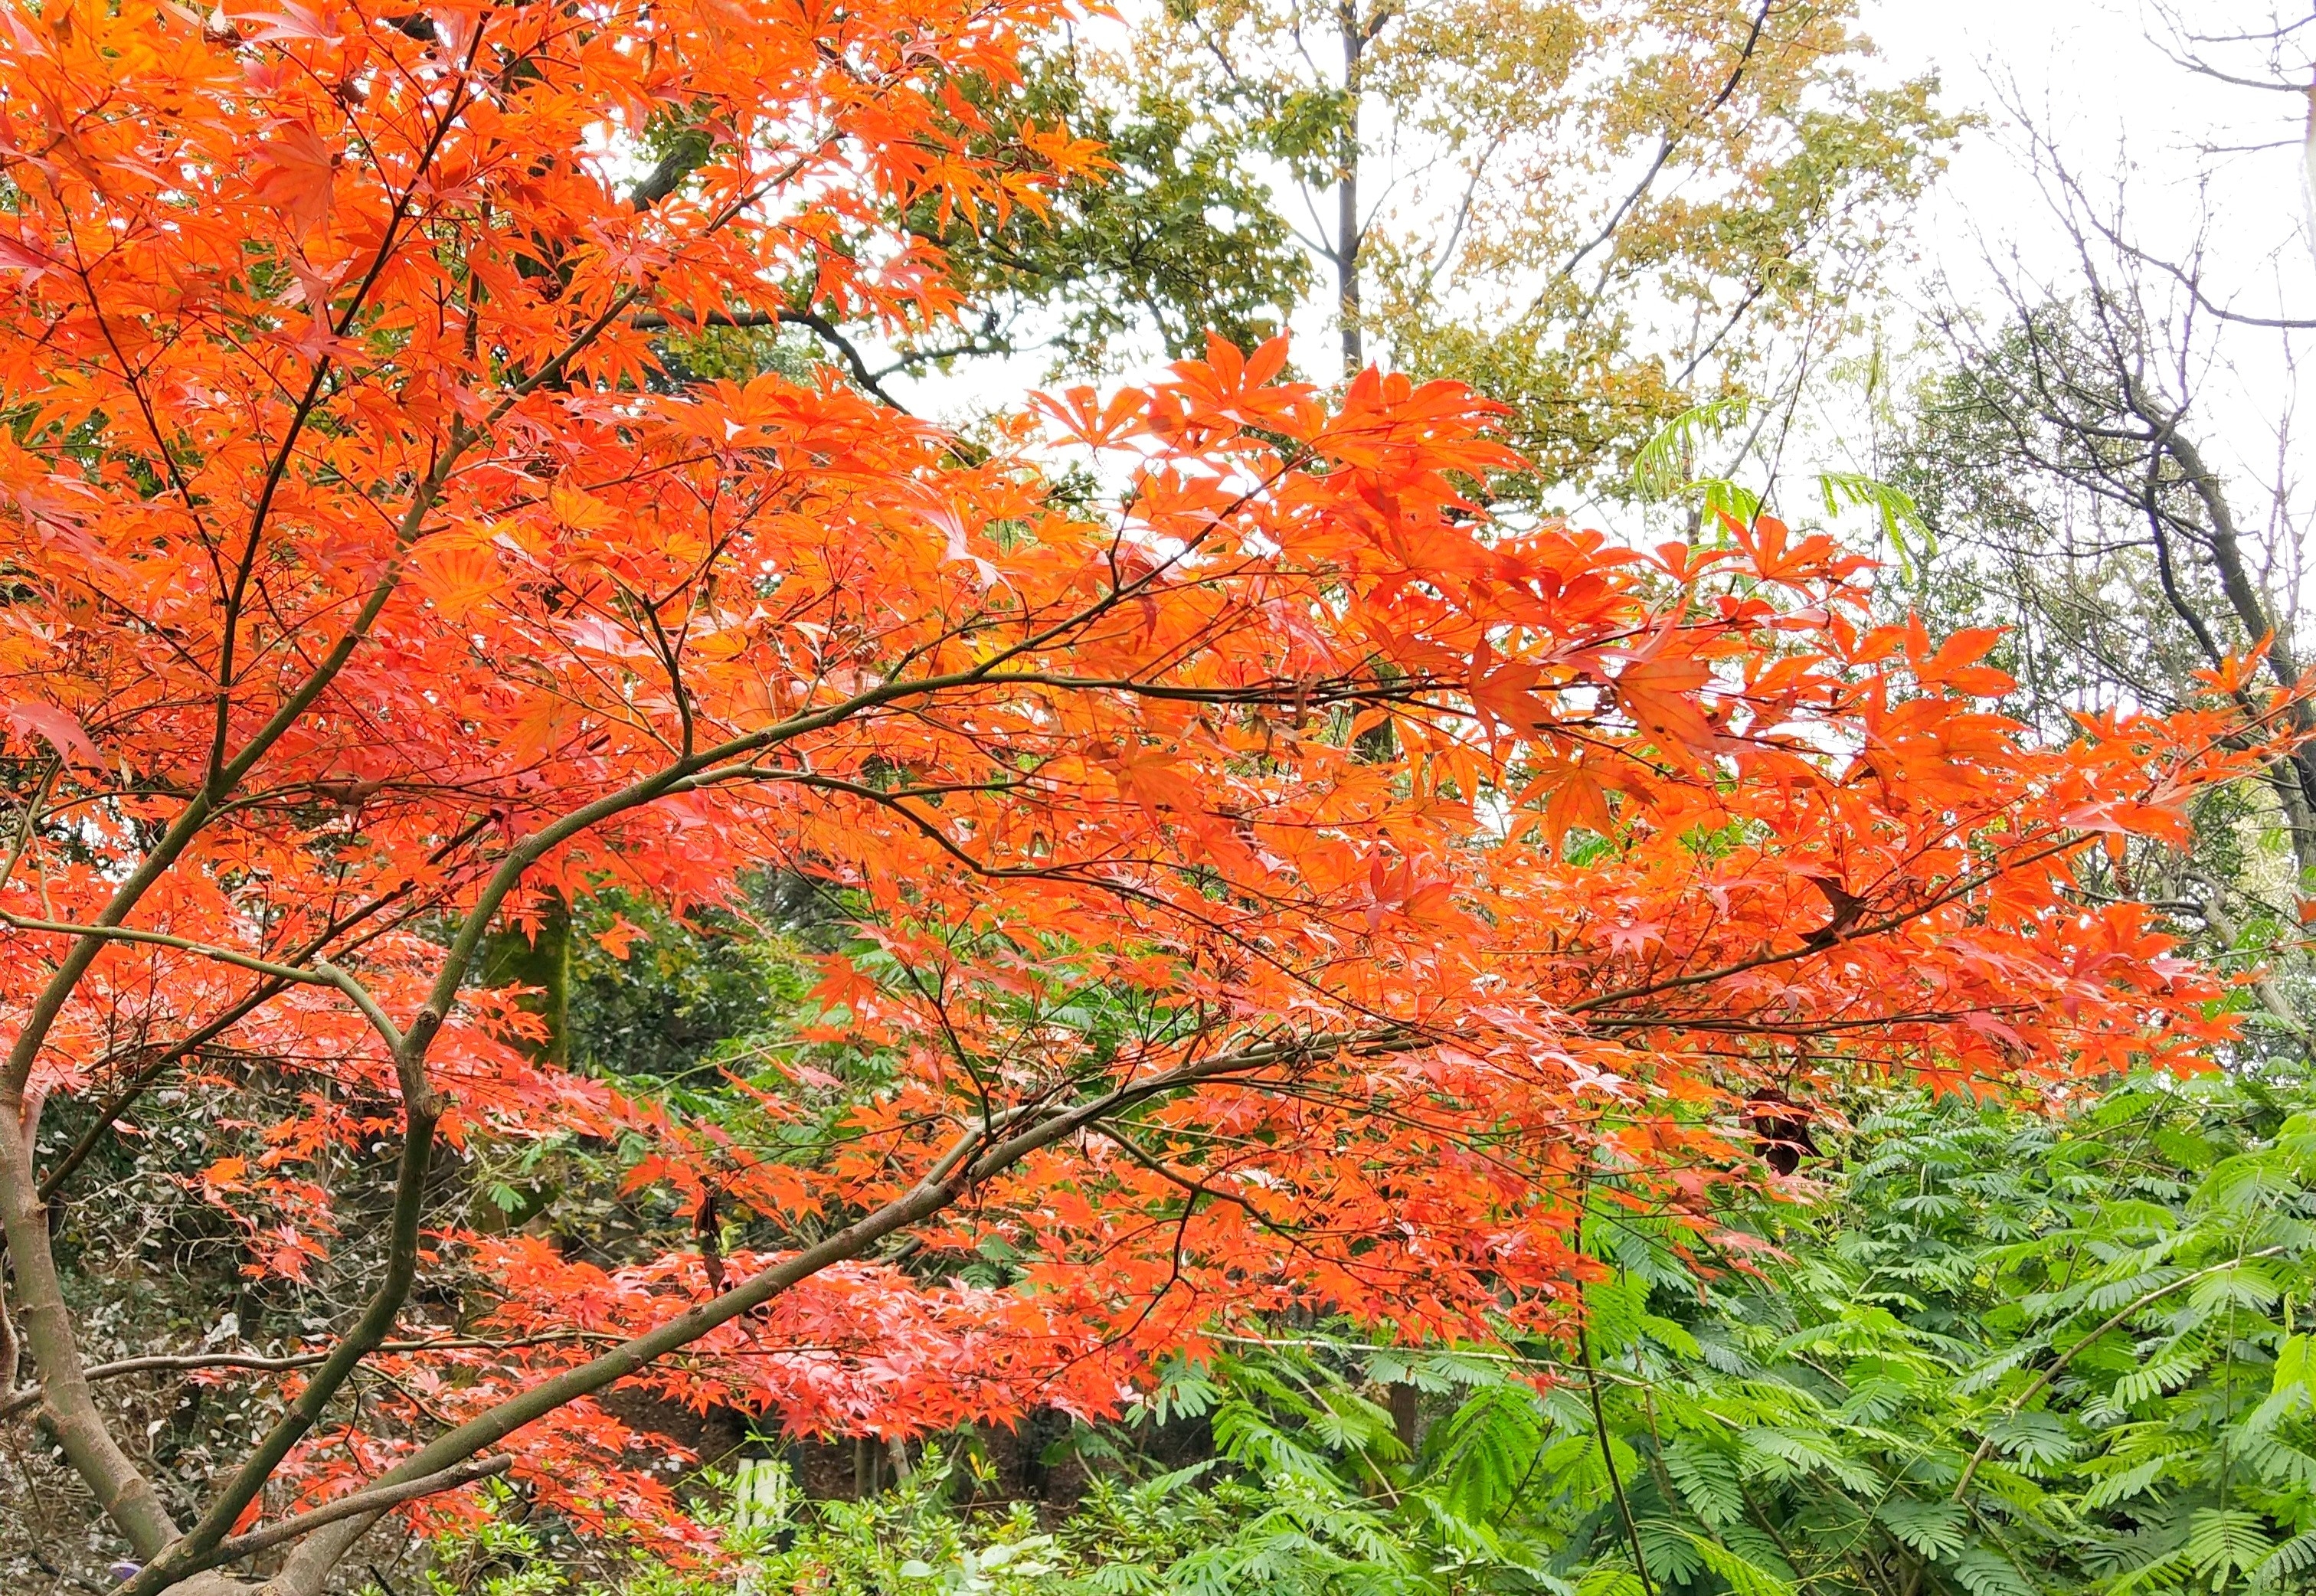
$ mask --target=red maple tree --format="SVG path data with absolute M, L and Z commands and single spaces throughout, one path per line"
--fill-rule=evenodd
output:
M 264 9 L 50 0 L 0 16 L 0 545 L 7 792 L 0 1204 L 29 1382 L 22 1390 L 142 1565 L 124 1592 L 188 1588 L 224 1564 L 286 1553 L 267 1589 L 309 1594 L 377 1518 L 508 1466 L 565 1511 L 684 1524 L 592 1398 L 623 1379 L 776 1412 L 797 1427 L 898 1432 L 1052 1404 L 1109 1413 L 1154 1358 L 1234 1321 L 1317 1306 L 1412 1339 L 1554 1329 L 1592 1265 L 1572 1250 L 1571 1206 L 1595 1170 L 1679 1201 L 1750 1162 L 1739 1119 L 1755 1093 L 1902 1072 L 1961 1086 L 2196 1065 L 2226 1033 L 2211 978 L 2173 961 L 2142 909 L 2073 891 L 2082 849 L 2178 828 L 2183 800 L 2260 753 L 2242 709 L 2097 719 L 2053 748 L 1990 711 L 1989 638 L 1869 624 L 1865 561 L 1765 517 L 1705 547 L 1635 551 L 1566 526 L 1492 521 L 1473 486 L 1517 468 L 1471 392 L 1366 371 L 1332 397 L 1284 377 L 1284 348 L 1215 349 L 1142 388 L 1052 399 L 982 452 L 823 379 L 674 381 L 655 341 L 716 324 L 927 324 L 956 311 L 939 255 L 895 220 L 914 207 L 997 216 L 1099 157 L 1065 129 L 988 120 L 1045 0 L 626 0 Z M 391 1157 L 385 1265 L 363 1306 L 295 1363 L 278 1422 L 182 1519 L 105 1417 L 50 1249 L 44 1206 L 72 1201 L 75 1157 L 38 1167 L 43 1099 L 98 1101 L 98 1137 L 159 1079 L 255 1109 L 250 1081 L 197 1062 L 221 1042 L 300 1088 L 259 1156 L 214 1164 L 206 1190 L 248 1224 L 254 1267 L 295 1276 L 333 1244 L 327 1152 Z M 607 887 L 681 905 L 725 903 L 768 863 L 841 893 L 876 959 L 831 961 L 818 994 L 837 1033 L 895 1061 L 825 1155 L 798 1163 L 541 1057 L 516 996 L 478 984 L 494 931 Z M 730 1211 L 813 1223 L 809 1246 L 593 1268 L 528 1237 L 460 1233 L 427 1204 L 445 1150 L 564 1134 L 649 1148 L 627 1176 Z M 483 1283 L 466 1335 L 416 1334 L 409 1305 L 430 1270 Z M 1020 1268 L 1005 1290 L 942 1285 L 940 1263 L 1000 1236 Z M 1098 459 L 1114 500 L 1055 486 L 1062 457 Z M 387 1367 L 408 1401 L 353 1409 L 349 1380 Z M 804 1084 L 754 1104 L 768 1126 L 803 1111 Z

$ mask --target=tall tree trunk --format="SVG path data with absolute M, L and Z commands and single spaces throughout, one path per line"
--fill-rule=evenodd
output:
M 544 893 L 536 926 L 530 931 L 510 923 L 493 930 L 485 945 L 477 976 L 483 985 L 497 987 L 520 985 L 532 990 L 519 1001 L 521 1009 L 539 1017 L 546 1027 L 543 1038 L 525 1040 L 523 1050 L 540 1062 L 564 1067 L 569 1064 L 568 978 L 572 907 L 558 891 Z
M 1332 256 L 1337 269 L 1339 309 L 1344 377 L 1348 379 L 1366 364 L 1361 325 L 1360 262 L 1362 230 L 1359 218 L 1360 107 L 1363 91 L 1363 52 L 1369 35 L 1367 22 L 1354 0 L 1347 0 L 1336 13 L 1343 52 L 1346 107 L 1339 155 L 1337 235 Z
M 2151 465 L 2169 458 L 2204 511 L 2205 545 L 2229 606 L 2247 639 L 2269 643 L 2266 662 L 2273 680 L 2287 693 L 2297 691 L 2302 672 L 2287 617 L 2277 613 L 2248 563 L 2224 484 L 2182 428 L 2184 412 L 2158 398 L 2134 373 L 2124 373 L 2124 388 L 2132 411 L 2155 432 Z M 2303 878 L 2316 871 L 2316 743 L 2310 742 L 2279 761 L 2272 779 L 2285 811 L 2297 866 Z M 2185 602 L 2167 575 L 2165 593 L 2216 661 L 2216 648 L 2208 628 L 2187 612 Z M 2303 734 L 2316 733 L 2316 709 L 2295 697 L 2287 710 L 2294 727 Z M 2169 559 L 2162 516 L 2156 507 L 2151 477 L 2149 508 L 2159 558 Z
M 2308 107 L 2303 151 L 2303 187 L 2308 212 L 2306 236 L 2312 254 L 2316 254 L 2316 83 L 2312 83 L 2305 90 Z
M 479 980 L 488 987 L 520 985 L 532 989 L 517 1002 L 522 1010 L 539 1018 L 545 1028 L 543 1036 L 522 1039 L 517 1045 L 535 1061 L 559 1068 L 570 1066 L 568 998 L 573 907 L 560 891 L 543 893 L 538 923 L 530 932 L 512 923 L 502 923 L 490 933 L 481 951 Z M 472 1206 L 469 1223 L 483 1234 L 504 1234 L 542 1220 L 562 1190 L 557 1182 L 528 1180 L 512 1187 L 512 1207 L 503 1190 Z M 701 1212 L 708 1227 L 708 1245 L 713 1247 L 713 1202 Z

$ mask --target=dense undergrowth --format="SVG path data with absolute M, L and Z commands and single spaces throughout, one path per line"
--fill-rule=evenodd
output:
M 927 1444 L 898 1484 L 860 1500 L 807 1500 L 776 1454 L 708 1474 L 746 1591 L 856 1596 L 1140 1593 L 1554 1592 L 1554 1596 L 1949 1596 L 2297 1590 L 2316 1583 L 2316 1431 L 2308 1326 L 2316 1273 L 2316 1090 L 2296 1081 L 2218 1076 L 2128 1082 L 2053 1113 L 1909 1095 L 1852 1105 L 1855 1123 L 1781 1199 L 1726 1214 L 1722 1234 L 1704 1236 L 1602 1200 L 1590 1217 L 1587 1249 L 1603 1263 L 1581 1342 L 1416 1351 L 1367 1345 L 1327 1323 L 1284 1327 L 1176 1370 L 1124 1425 L 1077 1429 L 1056 1445 L 1078 1456 L 1089 1485 L 1073 1509 L 991 1499 L 988 1467 L 970 1441 Z M 641 1596 L 697 1596 L 732 1589 L 733 1576 L 610 1565 L 575 1576 L 511 1492 L 481 1534 L 437 1542 L 428 1586 L 438 1596 L 550 1596 L 607 1581 Z M 1207 1456 L 1172 1467 L 1148 1441 L 1189 1425 Z

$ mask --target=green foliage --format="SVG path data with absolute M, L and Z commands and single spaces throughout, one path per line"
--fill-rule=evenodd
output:
M 1643 504 L 1688 500 L 1694 507 L 1694 528 L 1708 528 L 1723 517 L 1749 524 L 1764 508 L 1759 494 L 1733 479 L 1699 471 L 1699 458 L 1723 436 L 1744 425 L 1756 411 L 1755 403 L 1740 396 L 1708 401 L 1680 411 L 1634 454 L 1625 488 Z M 1826 518 L 1836 522 L 1848 512 L 1866 511 L 1902 577 L 1912 583 L 1937 553 L 1937 538 L 1905 488 L 1860 472 L 1822 471 L 1814 477 Z
M 1095 1466 L 1085 1494 L 1065 1516 L 982 1498 L 995 1478 L 970 1450 L 931 1446 L 894 1490 L 860 1501 L 802 1502 L 771 1461 L 703 1483 L 733 1502 L 723 1524 L 752 1596 L 792 1591 L 842 1596 L 2180 1596 L 2309 1588 L 2316 1558 L 2316 1092 L 2293 1082 L 2218 1076 L 2126 1083 L 2055 1114 L 1910 1095 L 1866 1101 L 1816 1201 L 1741 1203 L 1712 1232 L 1619 1204 L 1608 1176 L 1583 1235 L 1604 1273 L 1585 1288 L 1583 1339 L 1462 1348 L 1377 1347 L 1324 1320 L 1230 1338 L 1208 1362 L 1176 1365 L 1121 1426 L 1076 1431 L 1074 1451 Z M 477 1533 L 437 1545 L 433 1596 L 591 1596 L 543 1527 L 506 1511 Z M 664 1570 L 581 1571 L 610 1589 L 690 1596 L 708 1590 Z M 1204 1459 L 1175 1467 L 1186 1433 Z
M 761 1054 L 769 1038 L 793 1034 L 791 1021 L 809 1008 L 805 994 L 817 978 L 806 960 L 820 949 L 814 926 L 775 879 L 758 887 L 753 925 L 724 912 L 703 912 L 689 923 L 627 894 L 607 893 L 585 900 L 573 910 L 568 1001 L 575 1062 L 592 1070 L 673 1082 L 712 1075 L 716 1068 Z
M 1242 149 L 1222 135 L 1200 106 L 1153 83 L 1116 86 L 1106 99 L 1089 92 L 1089 66 L 1067 47 L 1029 62 L 1025 81 L 1008 102 L 1008 113 L 1101 142 L 1108 165 L 1097 177 L 1069 182 L 1043 206 L 1018 205 L 1003 218 L 916 218 L 941 239 L 960 292 L 981 317 L 971 337 L 939 336 L 907 355 L 911 365 L 940 364 L 958 355 L 1043 350 L 1057 375 L 1112 370 L 1157 352 L 1171 356 L 1202 352 L 1209 330 L 1248 348 L 1278 333 L 1312 285 L 1311 265 Z
M 1902 487 L 1860 472 L 1822 472 L 1817 478 L 1826 515 L 1837 518 L 1846 508 L 1869 511 L 1902 577 L 1911 583 L 1937 551 L 1936 536 L 1911 496 Z
M 711 1574 L 685 1573 L 647 1557 L 599 1546 L 587 1548 L 591 1571 L 575 1577 L 568 1569 L 570 1546 L 557 1546 L 557 1527 L 533 1521 L 526 1516 L 519 1493 L 501 1481 L 485 1485 L 482 1519 L 468 1529 L 436 1538 L 430 1545 L 431 1565 L 422 1576 L 427 1596 L 720 1596 L 729 1586 Z M 372 1596 L 382 1588 L 376 1581 L 363 1589 L 364 1596 Z
M 938 1464 L 886 1499 L 822 1505 L 765 1572 L 768 1589 L 1230 1593 L 1535 1592 L 1541 1596 L 2025 1596 L 2303 1588 L 2316 1567 L 2316 1346 L 2304 1321 L 2316 1275 L 2316 1117 L 2300 1089 L 2217 1078 L 2129 1083 L 2060 1117 L 1909 1096 L 1866 1114 L 1822 1202 L 1750 1207 L 1710 1244 L 1685 1226 L 1604 1205 L 1588 1222 L 1587 1247 L 1609 1271 L 1587 1290 L 1589 1361 L 1556 1342 L 1444 1351 L 1371 1347 L 1325 1324 L 1230 1345 L 1230 1354 L 1177 1372 L 1137 1415 L 1141 1426 L 1206 1420 L 1216 1458 L 1137 1484 L 1107 1474 L 1062 1523 L 955 1505 Z M 1429 1420 L 1412 1447 L 1393 1422 L 1392 1384 L 1415 1386 Z
M 1698 486 L 1697 466 L 1698 456 L 1720 434 L 1744 423 L 1753 410 L 1750 401 L 1739 396 L 1695 405 L 1672 416 L 1652 438 L 1635 451 L 1628 473 L 1631 492 L 1644 502 L 1673 498 Z

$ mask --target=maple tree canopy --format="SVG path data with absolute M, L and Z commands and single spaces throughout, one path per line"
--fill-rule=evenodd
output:
M 51 0 L 0 19 L 1 718 L 13 808 L 0 891 L 6 1033 L 0 1190 L 17 1324 L 49 1427 L 159 1591 L 263 1547 L 288 1552 L 272 1590 L 310 1593 L 367 1524 L 503 1466 L 580 1520 L 640 1522 L 678 1555 L 699 1536 L 591 1397 L 623 1378 L 828 1431 L 898 1433 L 1051 1406 L 1115 1413 L 1157 1357 L 1234 1320 L 1318 1306 L 1413 1339 L 1554 1328 L 1587 1275 L 1568 1218 L 1583 1181 L 1679 1200 L 1759 1167 L 1737 1125 L 1752 1093 L 1895 1071 L 1960 1086 L 2196 1064 L 2224 1033 L 2211 977 L 2171 961 L 2142 907 L 2071 893 L 2079 850 L 2174 828 L 2184 797 L 2258 757 L 2234 677 L 2210 711 L 2090 720 L 2066 747 L 2037 747 L 1979 701 L 2007 685 L 1979 661 L 1992 639 L 1868 623 L 1865 561 L 1769 519 L 1647 552 L 1558 523 L 1492 520 L 1474 486 L 1518 468 L 1473 393 L 1367 370 L 1333 396 L 1285 378 L 1285 348 L 1214 349 L 1143 388 L 1044 400 L 981 450 L 864 397 L 842 379 L 679 381 L 654 352 L 672 330 L 800 317 L 921 328 L 955 312 L 940 259 L 895 219 L 914 206 L 995 218 L 1100 158 L 1069 132 L 988 112 L 1047 0 L 673 0 L 217 9 Z M 232 1104 L 252 1079 L 198 1062 L 212 1042 L 269 1062 L 267 1153 L 213 1166 L 205 1189 L 245 1226 L 253 1268 L 296 1276 L 334 1244 L 329 1157 L 393 1164 L 387 1263 L 364 1309 L 292 1374 L 281 1418 L 191 1518 L 175 1516 L 95 1403 L 42 1219 L 73 1172 L 35 1166 L 43 1099 L 124 1102 L 161 1076 Z M 762 869 L 798 871 L 847 905 L 864 952 L 824 969 L 825 1033 L 888 1054 L 893 1075 L 820 1155 L 788 1158 L 555 1064 L 514 994 L 477 980 L 487 938 L 606 887 L 684 907 L 727 903 Z M 601 1271 L 528 1236 L 446 1229 L 425 1176 L 474 1146 L 562 1136 L 636 1150 L 628 1175 L 734 1211 L 817 1221 L 808 1248 Z M 467 1281 L 471 1345 L 427 1347 L 412 1292 L 430 1273 Z M 1020 1273 L 1004 1290 L 950 1285 L 943 1264 L 1000 1237 Z M 804 1078 L 755 1105 L 768 1127 L 818 1110 Z M 344 1401 L 364 1363 L 392 1369 L 408 1400 Z M 1057 461 L 1091 459 L 1112 490 L 1057 489 Z

